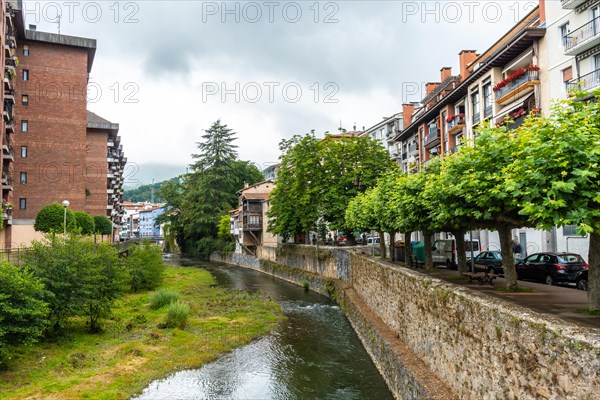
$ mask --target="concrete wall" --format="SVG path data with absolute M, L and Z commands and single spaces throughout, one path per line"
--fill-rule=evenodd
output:
M 421 363 L 444 382 L 462 399 L 595 399 L 600 391 L 600 335 L 597 330 L 579 327 L 469 290 L 401 267 L 391 265 L 357 254 L 334 248 L 320 248 L 318 255 L 315 246 L 282 246 L 276 249 L 264 251 L 272 258 L 268 265 L 284 264 L 289 271 L 300 270 L 308 276 L 320 276 L 331 279 L 348 288 L 343 293 L 356 293 L 356 300 L 351 304 L 364 303 L 363 315 L 372 314 L 372 319 L 383 321 L 377 332 L 389 329 L 399 344 L 415 354 Z M 389 378 L 401 373 L 397 367 L 392 375 L 389 369 L 393 363 L 383 362 L 391 353 L 382 350 L 384 345 L 370 345 L 372 334 L 360 333 L 360 322 L 355 318 L 353 324 L 391 389 L 399 383 Z M 262 268 L 263 262 L 258 262 L 258 270 Z M 397 398 L 416 398 L 401 395 Z

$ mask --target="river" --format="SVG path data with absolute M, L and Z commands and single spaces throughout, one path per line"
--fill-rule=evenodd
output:
M 241 400 L 326 399 L 330 400 L 375 399 L 379 400 L 394 399 L 351 326 L 337 305 L 325 297 L 256 271 L 230 266 L 205 263 L 187 260 L 184 264 L 192 267 L 205 268 L 211 272 L 220 287 L 253 291 L 259 291 L 277 301 L 283 309 L 286 319 L 270 334 L 197 369 L 177 372 L 164 379 L 152 382 L 137 399 L 142 400 L 156 399 L 199 400 Z

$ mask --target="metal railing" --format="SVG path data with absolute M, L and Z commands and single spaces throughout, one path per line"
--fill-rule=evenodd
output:
M 566 52 L 587 40 L 596 36 L 600 34 L 600 17 L 598 17 L 569 33 L 563 37 L 564 52 Z
M 584 90 L 588 91 L 600 86 L 600 69 L 596 69 L 596 70 L 592 72 L 582 76 L 580 78 L 571 80 L 567 84 L 567 91 L 570 92 L 578 90 Z
M 504 86 L 495 92 L 495 99 L 497 100 L 513 90 L 530 81 L 535 81 L 539 80 L 539 71 L 527 71 L 525 74 L 520 76 L 509 82 Z
M 436 126 L 433 130 L 431 126 L 429 132 L 426 136 L 425 139 L 425 143 L 426 145 L 430 143 L 436 141 L 434 140 L 439 139 L 439 131 Z

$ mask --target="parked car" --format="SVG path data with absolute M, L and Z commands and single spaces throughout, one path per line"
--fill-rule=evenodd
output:
M 475 257 L 474 262 L 474 266 L 475 270 L 483 270 L 489 273 L 494 273 L 498 275 L 504 275 L 502 257 L 500 251 L 484 251 Z
M 516 271 L 519 279 L 529 279 L 544 282 L 550 285 L 555 285 L 561 283 L 575 283 L 577 275 L 580 271 L 590 268 L 580 255 L 573 253 L 563 253 L 545 252 L 543 253 L 536 253 L 529 256 L 516 264 Z
M 577 288 L 580 290 L 587 291 L 588 289 L 588 269 L 585 269 L 578 272 L 575 280 Z

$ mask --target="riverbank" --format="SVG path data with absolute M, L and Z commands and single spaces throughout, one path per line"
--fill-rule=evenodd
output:
M 259 295 L 213 287 L 214 279 L 208 271 L 192 268 L 167 266 L 164 283 L 161 287 L 176 291 L 180 294 L 179 299 L 190 305 L 190 315 L 186 328 L 162 329 L 158 327 L 164 320 L 167 308 L 152 310 L 149 305 L 150 292 L 127 295 L 116 303 L 113 312 L 113 318 L 105 322 L 102 334 L 90 334 L 86 332 L 84 321 L 73 321 L 64 337 L 53 342 L 44 342 L 18 351 L 9 371 L 0 371 L 0 398 L 21 399 L 127 399 L 139 392 L 153 380 L 163 377 L 174 371 L 196 367 L 213 360 L 227 352 L 269 332 L 283 318 L 281 308 L 273 301 L 264 299 Z

